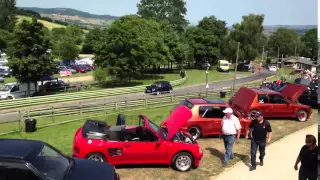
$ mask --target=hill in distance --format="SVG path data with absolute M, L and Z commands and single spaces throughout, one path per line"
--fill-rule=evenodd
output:
M 115 20 L 119 18 L 120 17 L 109 15 L 102 15 L 90 14 L 90 13 L 77 10 L 69 8 L 47 8 L 27 7 L 19 7 L 19 8 L 30 11 L 33 11 L 40 14 L 43 17 L 48 17 L 54 20 L 64 21 L 65 22 L 71 24 L 76 24 L 84 26 L 93 27 L 100 27 L 110 23 Z

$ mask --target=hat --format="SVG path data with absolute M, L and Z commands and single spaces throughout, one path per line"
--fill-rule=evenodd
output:
M 258 112 L 256 113 L 257 117 L 262 116 L 263 116 L 263 113 L 262 112 Z
M 227 113 L 233 113 L 233 110 L 231 108 L 227 108 L 222 112 L 226 114 Z

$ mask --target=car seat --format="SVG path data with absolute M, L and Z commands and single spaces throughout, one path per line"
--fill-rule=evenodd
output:
M 125 125 L 125 118 L 123 114 L 119 114 L 117 118 L 116 126 L 117 124 L 117 126 L 124 125 Z

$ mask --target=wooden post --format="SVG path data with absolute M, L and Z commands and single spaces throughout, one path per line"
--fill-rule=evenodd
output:
M 55 120 L 54 109 L 54 106 L 52 106 L 51 110 L 52 108 L 52 121 L 54 124 Z
M 118 111 L 118 102 L 115 102 L 115 110 Z
M 125 110 L 127 110 L 128 106 L 127 96 L 126 98 L 125 96 Z
M 80 115 L 82 115 L 82 105 L 80 101 L 79 105 L 80 111 Z
M 18 128 L 18 129 L 20 133 L 22 129 L 21 126 L 22 123 L 24 118 L 24 111 L 19 111 L 19 115 Z

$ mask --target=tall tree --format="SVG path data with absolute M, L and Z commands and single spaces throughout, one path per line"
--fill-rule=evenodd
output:
M 95 28 L 91 30 L 86 34 L 84 42 L 82 49 L 82 53 L 87 54 L 92 54 L 94 51 L 95 44 L 94 43 L 100 39 L 102 31 L 103 30 L 99 28 Z
M 13 74 L 19 82 L 28 83 L 28 95 L 30 95 L 30 84 L 31 82 L 35 83 L 40 80 L 43 76 L 47 75 L 51 75 L 55 70 L 56 66 L 50 54 L 48 54 L 48 50 L 51 49 L 51 45 L 50 40 L 45 34 L 43 30 L 43 24 L 38 22 L 33 18 L 32 22 L 24 21 L 18 25 L 14 32 L 14 38 L 9 44 L 7 49 L 7 53 L 9 58 L 9 67 L 13 70 Z
M 6 49 L 10 40 L 12 39 L 12 33 L 9 32 L 9 31 L 2 29 L 0 29 L 0 50 Z
M 227 47 L 230 49 L 226 50 L 226 52 L 228 52 L 227 56 L 233 58 L 232 60 L 234 60 L 234 55 L 236 54 L 236 47 L 237 42 L 240 42 L 239 59 L 240 60 L 253 60 L 258 57 L 261 51 L 264 44 L 265 37 L 263 33 L 263 29 L 264 15 L 252 14 L 248 14 L 250 15 L 244 16 L 242 17 L 242 21 L 239 25 L 238 23 L 233 25 L 233 29 L 229 34 Z
M 137 4 L 138 9 L 138 13 L 137 14 L 144 18 L 154 18 L 163 21 L 167 21 L 176 31 L 180 33 L 184 32 L 184 31 L 188 24 L 188 22 L 185 18 L 187 11 L 186 4 L 184 0 L 142 0 Z
M 303 47 L 301 43 L 301 40 L 299 36 L 295 30 L 291 29 L 283 28 L 278 28 L 277 31 L 272 34 L 269 38 L 268 45 L 271 50 L 272 55 L 277 56 L 278 48 L 279 46 L 279 52 L 285 56 L 283 57 L 298 55 L 300 51 L 301 51 Z
M 79 47 L 75 44 L 71 38 L 69 38 L 65 37 L 64 39 L 60 41 L 56 44 L 55 45 L 54 51 L 57 56 L 61 59 L 65 61 L 71 61 L 76 59 L 79 55 L 80 51 Z
M 16 0 L 0 0 L 0 28 L 3 29 L 8 30 L 6 31 L 12 32 L 14 29 L 16 22 L 16 10 L 17 12 L 16 5 Z
M 122 80 L 129 80 L 142 74 L 143 74 L 145 69 L 150 66 L 157 66 L 167 64 L 169 49 L 164 42 L 164 34 L 161 27 L 161 24 L 153 20 L 144 19 L 134 15 L 128 15 L 121 18 L 113 22 L 113 23 L 109 28 L 104 30 L 100 39 L 95 43 L 97 46 L 95 50 L 95 61 L 99 66 L 108 67 L 108 74 Z
M 315 61 L 316 61 L 318 54 L 318 46 L 317 35 L 317 31 L 316 27 L 305 32 L 301 39 L 304 47 L 302 51 L 301 55 L 306 57 L 311 58 Z

